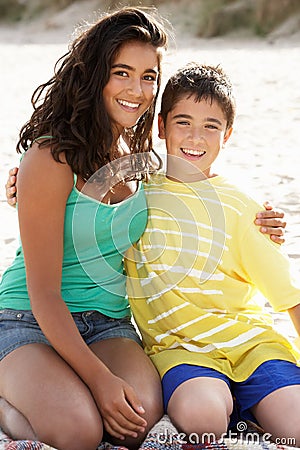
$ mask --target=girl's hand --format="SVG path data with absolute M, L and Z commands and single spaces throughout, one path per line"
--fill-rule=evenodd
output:
M 9 175 L 7 181 L 6 185 L 5 183 L 6 195 L 8 204 L 12 206 L 16 206 L 17 201 L 16 194 L 16 178 L 18 170 L 18 169 L 19 168 L 15 167 L 9 170 Z
M 265 202 L 264 206 L 266 210 L 260 212 L 256 214 L 256 219 L 254 223 L 260 226 L 260 231 L 265 234 L 269 234 L 271 239 L 272 240 L 277 243 L 282 244 L 285 242 L 284 236 L 286 224 L 286 221 L 283 220 L 284 216 L 284 212 L 279 209 L 273 209 L 273 206 L 269 202 Z
M 134 389 L 127 384 L 124 380 L 110 373 L 108 373 L 98 378 L 97 385 L 91 389 L 101 415 L 106 431 L 112 436 L 123 441 L 127 435 L 136 439 L 139 433 L 144 433 L 147 423 L 140 415 L 146 413 L 135 393 Z

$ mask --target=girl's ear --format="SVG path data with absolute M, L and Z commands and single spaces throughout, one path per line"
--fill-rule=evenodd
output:
M 165 128 L 163 120 L 161 114 L 158 114 L 158 137 L 161 139 L 165 139 Z
M 223 141 L 223 148 L 230 137 L 232 133 L 233 129 L 232 127 L 228 129 L 225 133 Z

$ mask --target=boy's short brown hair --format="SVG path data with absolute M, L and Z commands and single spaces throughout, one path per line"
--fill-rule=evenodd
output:
M 227 121 L 227 129 L 231 128 L 233 124 L 236 110 L 235 101 L 232 91 L 232 85 L 228 77 L 220 66 L 213 66 L 203 65 L 192 62 L 179 69 L 174 75 L 170 77 L 162 95 L 160 114 L 164 123 L 166 123 L 167 115 L 182 98 L 186 96 L 190 97 L 194 95 L 197 102 L 204 100 L 216 101 L 219 105 L 223 112 Z

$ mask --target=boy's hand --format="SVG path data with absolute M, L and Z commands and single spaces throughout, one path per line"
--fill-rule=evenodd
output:
M 18 169 L 19 168 L 15 167 L 9 170 L 9 175 L 7 181 L 6 185 L 5 183 L 6 195 L 8 204 L 12 206 L 16 206 L 17 201 L 16 192 L 16 178 L 18 170 Z
M 260 226 L 260 231 L 265 234 L 269 234 L 271 239 L 275 242 L 281 244 L 285 242 L 284 236 L 286 224 L 286 221 L 283 220 L 284 216 L 284 212 L 279 209 L 273 209 L 273 206 L 269 202 L 265 202 L 264 205 L 266 211 L 262 211 L 256 214 L 256 219 L 254 223 Z

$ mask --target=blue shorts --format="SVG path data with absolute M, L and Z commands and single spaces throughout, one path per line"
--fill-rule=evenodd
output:
M 213 369 L 199 366 L 185 364 L 179 365 L 169 370 L 163 377 L 162 382 L 164 406 L 166 412 L 168 403 L 175 389 L 184 382 L 190 379 L 200 377 L 210 377 L 220 379 L 227 383 L 235 401 L 235 407 L 230 426 L 234 426 L 239 420 L 249 420 L 257 422 L 251 412 L 251 408 L 272 392 L 280 388 L 292 385 L 300 385 L 300 367 L 293 363 L 282 360 L 270 360 L 260 365 L 252 374 L 248 379 L 242 382 L 234 382 L 225 375 Z
M 0 311 L 0 360 L 17 348 L 27 344 L 36 343 L 43 343 L 52 346 L 46 338 L 40 328 L 31 311 L 19 310 L 5 309 Z M 111 338 L 129 338 L 141 345 L 141 341 L 129 316 L 118 319 L 108 317 L 96 311 L 87 311 L 72 313 L 73 318 L 80 333 L 87 345 L 103 340 Z

